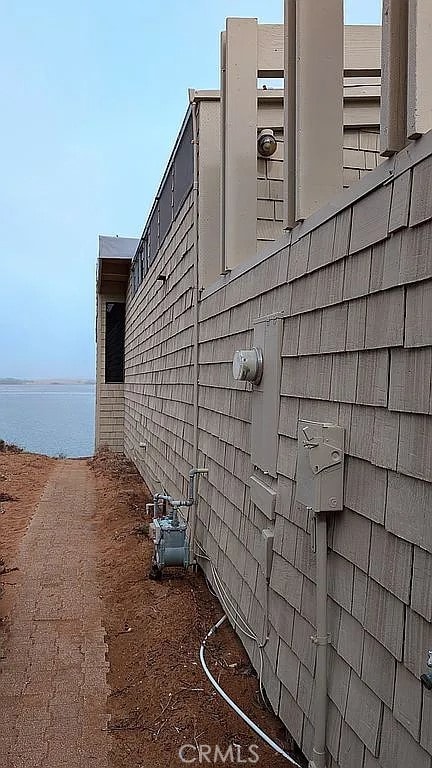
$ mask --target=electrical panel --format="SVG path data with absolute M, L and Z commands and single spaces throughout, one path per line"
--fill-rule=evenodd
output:
M 326 423 L 300 420 L 298 424 L 298 449 L 296 483 L 296 500 L 316 512 L 338 511 L 343 509 L 344 448 L 344 428 L 338 425 Z

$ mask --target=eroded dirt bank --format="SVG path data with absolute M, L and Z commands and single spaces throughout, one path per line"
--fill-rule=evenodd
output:
M 0 627 L 6 623 L 11 598 L 19 583 L 20 572 L 13 570 L 16 566 L 16 556 L 20 545 L 45 486 L 48 478 L 56 463 L 56 459 L 50 458 L 46 456 L 5 450 L 5 445 L 1 440 L 0 461 Z M 0 650 L 2 643 L 0 633 Z

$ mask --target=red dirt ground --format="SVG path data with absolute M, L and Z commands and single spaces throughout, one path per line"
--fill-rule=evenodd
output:
M 131 463 L 107 451 L 89 462 L 95 476 L 97 489 L 97 509 L 94 523 L 98 532 L 98 591 L 103 600 L 103 616 L 110 666 L 108 681 L 111 691 L 108 704 L 111 717 L 109 728 L 112 734 L 111 768 L 166 768 L 183 765 L 177 752 L 183 744 L 219 746 L 224 753 L 230 745 L 237 745 L 242 760 L 247 762 L 249 745 L 257 745 L 260 768 L 281 768 L 288 763 L 272 751 L 249 729 L 217 694 L 205 676 L 199 661 L 199 649 L 202 638 L 223 613 L 220 605 L 210 592 L 201 574 L 167 571 L 161 583 L 148 579 L 152 546 L 147 535 L 148 520 L 144 513 L 149 491 Z M 14 568 L 16 554 L 51 471 L 59 460 L 25 453 L 0 453 L 0 493 L 16 499 L 0 503 L 0 555 L 7 569 Z M 257 680 L 242 646 L 228 625 L 208 644 L 207 661 L 214 675 L 241 708 L 286 750 L 293 745 L 282 723 L 260 703 Z M 0 619 L 7 615 L 9 598 L 21 580 L 18 570 L 0 575 L 5 591 L 0 603 Z M 186 757 L 196 757 L 190 749 Z
M 31 518 L 35 507 L 40 498 L 48 477 L 57 460 L 43 455 L 7 451 L 0 453 L 0 555 L 8 563 L 14 555 Z M 13 497 L 15 501 L 1 501 L 3 493 Z
M 111 728 L 113 735 L 112 768 L 164 768 L 182 765 L 177 753 L 182 744 L 219 744 L 223 752 L 232 744 L 241 745 L 241 755 L 246 761 L 248 745 L 257 744 L 260 768 L 281 768 L 288 763 L 264 744 L 241 720 L 215 692 L 205 676 L 199 661 L 199 649 L 202 638 L 223 613 L 220 605 L 210 592 L 202 575 L 179 571 L 169 576 L 167 570 L 161 583 L 148 579 L 152 546 L 146 534 L 148 520 L 145 516 L 145 503 L 149 500 L 148 491 L 139 475 L 128 461 L 106 452 L 91 461 L 97 480 L 99 503 L 98 519 L 100 536 L 100 582 L 105 604 L 104 619 L 109 650 L 110 671 L 108 681 L 112 691 L 110 696 Z M 241 708 L 273 738 L 286 748 L 292 745 L 283 724 L 260 704 L 258 693 L 258 680 L 252 672 L 245 652 L 231 627 L 222 629 L 208 646 L 207 659 L 213 674 Z M 191 751 L 186 754 L 191 759 L 195 754 Z
M 8 570 L 15 567 L 14 558 L 42 493 L 49 475 L 55 465 L 56 459 L 40 455 L 18 452 L 0 451 L 0 596 L 3 592 L 3 598 L 0 604 L 0 627 L 7 614 L 8 601 L 19 575 L 16 571 L 1 574 L 4 569 Z M 3 501 L 4 497 L 12 497 L 12 501 Z

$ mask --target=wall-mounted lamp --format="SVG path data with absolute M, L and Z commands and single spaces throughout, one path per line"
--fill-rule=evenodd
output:
M 259 132 L 257 140 L 257 150 L 259 155 L 266 158 L 272 156 L 275 152 L 277 148 L 277 142 L 273 130 L 268 128 L 264 128 Z

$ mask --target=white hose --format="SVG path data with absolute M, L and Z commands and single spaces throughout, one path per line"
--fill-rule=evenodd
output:
M 259 648 L 263 648 L 266 644 L 267 640 L 262 644 L 259 639 L 245 620 L 240 613 L 238 608 L 228 594 L 227 590 L 224 587 L 212 560 L 205 554 L 201 554 L 197 553 L 196 556 L 209 561 L 214 581 L 214 585 L 221 603 L 226 613 L 233 623 L 244 634 L 256 642 Z M 228 603 L 229 608 L 226 607 Z
M 253 631 L 242 617 L 234 603 L 230 599 L 227 593 L 223 588 L 221 581 L 212 563 L 211 565 L 212 572 L 219 599 L 226 614 L 236 628 L 246 636 L 256 642 L 258 649 L 260 662 L 258 676 L 260 693 L 263 702 L 266 704 L 266 698 L 263 683 L 263 672 L 264 664 L 263 649 L 268 641 L 261 643 L 256 635 L 251 633 Z M 232 606 L 235 612 L 233 616 L 227 608 L 226 603 Z M 239 620 L 241 620 L 246 628 L 243 628 Z
M 260 659 L 258 677 L 260 693 L 264 704 L 266 703 L 266 698 L 263 683 L 263 670 L 264 664 L 263 649 L 267 642 L 268 638 L 262 643 L 241 615 L 238 608 L 231 599 L 224 587 L 212 560 L 208 556 L 197 553 L 197 557 L 205 559 L 209 561 L 214 581 L 217 596 L 226 614 L 234 626 L 243 634 L 253 640 L 257 645 Z
M 225 701 L 254 732 L 274 750 L 282 756 L 293 765 L 297 768 L 301 768 L 301 766 L 264 732 L 240 709 L 221 687 L 211 673 L 206 663 L 204 653 L 207 640 L 214 634 L 225 621 L 227 617 L 224 615 L 209 631 L 201 643 L 199 656 L 204 671 L 208 679 L 219 694 Z

